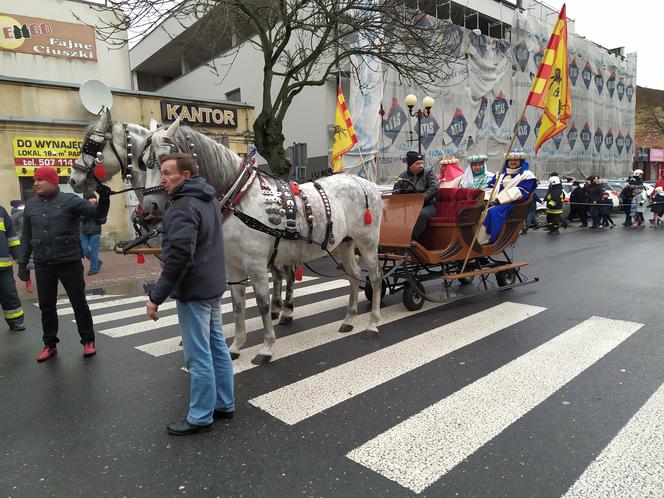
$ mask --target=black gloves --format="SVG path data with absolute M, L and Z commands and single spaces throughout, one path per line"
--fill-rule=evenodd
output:
M 491 204 L 491 206 L 495 206 L 500 205 L 500 201 L 498 199 L 494 199 Z
M 106 185 L 100 183 L 96 186 L 95 191 L 99 194 L 100 198 L 110 198 L 111 192 L 112 192 L 111 188 Z
M 18 278 L 22 281 L 26 282 L 30 280 L 31 279 L 30 275 L 30 271 L 27 266 L 28 265 L 19 264 L 18 267 L 18 273 L 17 271 Z

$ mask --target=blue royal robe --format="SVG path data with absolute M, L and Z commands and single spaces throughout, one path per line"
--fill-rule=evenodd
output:
M 489 183 L 487 188 L 492 188 L 497 177 L 500 176 L 500 183 L 497 189 L 498 193 L 493 197 L 500 201 L 500 204 L 489 208 L 481 230 L 478 236 L 479 243 L 483 245 L 493 243 L 498 236 L 505 222 L 507 216 L 513 207 L 513 203 L 529 196 L 537 188 L 537 180 L 534 175 L 530 170 L 522 168 L 521 172 L 516 174 L 510 174 L 504 173 L 495 177 Z

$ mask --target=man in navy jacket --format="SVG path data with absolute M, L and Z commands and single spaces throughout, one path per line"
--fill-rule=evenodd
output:
M 184 420 L 168 424 L 167 431 L 174 435 L 186 435 L 210 430 L 214 418 L 233 418 L 235 408 L 232 363 L 222 329 L 220 298 L 226 287 L 222 230 L 220 207 L 215 190 L 198 175 L 198 169 L 191 156 L 179 152 L 161 157 L 162 184 L 170 198 L 163 219 L 163 270 L 157 282 L 150 292 L 146 310 L 149 317 L 156 321 L 158 308 L 169 295 L 175 299 L 182 335 L 186 365 L 191 378 L 189 412 Z

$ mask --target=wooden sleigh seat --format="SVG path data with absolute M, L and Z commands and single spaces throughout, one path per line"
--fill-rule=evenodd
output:
M 424 194 L 405 194 L 385 196 L 380 236 L 381 259 L 398 259 L 406 257 L 410 260 L 418 260 L 424 263 L 433 264 L 465 259 L 479 223 L 484 206 L 484 191 L 478 189 L 440 188 L 436 213 L 431 219 L 417 242 L 409 239 L 424 202 Z M 530 198 L 516 203 L 508 215 L 504 226 L 494 243 L 483 246 L 476 241 L 470 254 L 470 258 L 482 257 L 500 253 L 514 243 L 518 237 L 528 213 Z

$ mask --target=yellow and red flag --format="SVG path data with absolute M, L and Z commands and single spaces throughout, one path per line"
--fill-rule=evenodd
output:
M 332 151 L 332 168 L 334 173 L 343 172 L 343 154 L 347 153 L 354 145 L 358 142 L 340 85 L 338 85 L 338 90 L 336 112 Z
M 566 7 L 564 3 L 550 38 L 528 98 L 527 104 L 544 109 L 541 123 L 535 146 L 535 155 L 542 144 L 562 131 L 567 128 L 567 122 L 571 115 L 571 101 L 568 71 L 568 47 L 567 38 Z

